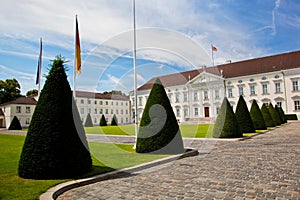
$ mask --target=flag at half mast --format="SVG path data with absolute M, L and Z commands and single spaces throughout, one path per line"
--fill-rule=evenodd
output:
M 76 71 L 79 75 L 81 72 L 81 56 L 80 41 L 78 26 L 77 15 L 76 16 L 76 34 L 75 49 L 75 65 Z

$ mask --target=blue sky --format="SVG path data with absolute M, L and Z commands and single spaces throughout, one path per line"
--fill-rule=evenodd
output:
M 298 0 L 253 0 L 249 1 L 237 0 L 225 0 L 221 1 L 207 0 L 136 0 L 137 52 L 138 85 L 141 85 L 152 77 L 187 70 L 194 69 L 203 65 L 212 66 L 211 49 L 211 44 L 217 47 L 218 51 L 213 53 L 215 64 L 221 64 L 229 60 L 236 61 L 293 51 L 300 49 L 300 4 Z M 132 0 L 91 0 L 87 1 L 75 0 L 59 0 L 47 1 L 33 0 L 23 1 L 11 0 L 1 4 L 0 11 L 0 79 L 16 78 L 21 85 L 21 90 L 24 95 L 28 90 L 36 88 L 35 81 L 39 50 L 39 38 L 43 37 L 43 59 L 42 74 L 47 75 L 50 61 L 60 54 L 68 60 L 67 66 L 70 85 L 73 86 L 74 37 L 75 31 L 75 15 L 78 15 L 82 55 L 82 74 L 77 77 L 77 90 L 98 91 L 117 89 L 127 92 L 133 89 L 132 32 Z M 42 85 L 46 79 L 42 77 Z

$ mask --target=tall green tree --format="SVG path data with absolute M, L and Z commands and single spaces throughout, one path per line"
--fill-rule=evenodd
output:
M 111 126 L 118 126 L 118 123 L 116 115 L 114 114 L 111 121 Z
M 243 135 L 240 129 L 240 127 L 237 120 L 232 107 L 229 102 L 227 98 L 225 97 L 219 110 L 219 112 L 214 126 L 213 133 L 213 137 L 216 138 L 233 138 L 242 137 Z
M 10 101 L 14 100 L 19 97 L 23 95 L 21 95 L 20 85 L 18 81 L 14 78 L 12 79 L 6 79 L 5 81 L 1 80 L 0 81 L 0 104 Z
M 107 123 L 104 115 L 102 114 L 99 125 L 102 126 L 107 126 Z
M 84 126 L 87 127 L 93 127 L 93 124 L 92 119 L 90 113 L 88 113 L 86 117 L 85 123 Z
M 38 101 L 29 127 L 20 158 L 18 172 L 20 177 L 34 179 L 52 179 L 73 178 L 90 170 L 92 166 L 92 162 L 88 147 L 86 138 L 80 117 L 66 76 L 64 65 L 65 61 L 61 56 L 57 56 L 53 61 L 52 66 L 47 77 L 45 84 L 42 90 Z
M 261 110 L 265 123 L 267 127 L 272 127 L 276 126 L 276 125 L 272 118 L 268 108 L 264 103 L 261 108 Z
M 27 97 L 30 96 L 37 96 L 38 94 L 38 90 L 37 89 L 33 89 L 28 91 L 27 91 L 26 95 Z
M 273 106 L 271 102 L 268 107 L 268 109 L 274 122 L 275 122 L 275 125 L 279 125 L 281 124 L 281 120 L 279 115 L 275 108 Z
M 178 124 L 174 113 L 172 108 L 168 97 L 165 91 L 164 87 L 158 78 L 153 85 L 150 93 L 140 122 L 140 126 L 137 138 L 136 148 L 136 152 L 141 153 L 171 154 L 176 154 L 184 152 L 183 142 Z
M 235 115 L 239 125 L 242 132 L 243 133 L 251 133 L 255 132 L 255 131 L 251 117 L 246 103 L 242 95 L 241 94 L 238 101 L 236 110 Z
M 251 108 L 250 111 L 250 115 L 253 122 L 254 128 L 257 130 L 266 130 L 267 128 L 261 111 L 258 105 L 256 100 L 254 99 L 252 102 Z

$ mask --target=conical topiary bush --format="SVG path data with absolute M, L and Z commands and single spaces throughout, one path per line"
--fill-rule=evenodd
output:
M 178 154 L 184 152 L 183 142 L 178 124 L 174 113 L 172 108 L 168 97 L 162 84 L 158 78 L 153 85 L 150 93 L 140 122 L 140 126 L 137 138 L 136 147 L 136 152 L 141 153 L 171 154 Z
M 271 102 L 268 107 L 270 113 L 272 118 L 275 123 L 275 125 L 279 125 L 281 124 L 281 120 L 279 115 L 275 108 L 273 106 Z
M 267 129 L 263 116 L 259 107 L 256 101 L 257 100 L 253 100 L 250 111 L 250 115 L 254 126 L 255 130 L 265 130 Z
M 88 113 L 86 118 L 84 126 L 87 127 L 93 127 L 93 124 L 92 119 L 90 113 Z
M 59 55 L 53 62 L 46 81 L 39 98 L 29 127 L 20 158 L 18 172 L 20 177 L 34 179 L 52 179 L 73 178 L 90 170 L 92 166 L 92 162 L 83 128 L 75 102 L 73 99 L 72 94 L 65 71 L 64 65 L 64 61 Z
M 118 126 L 117 118 L 115 114 L 114 114 L 112 119 L 111 122 L 111 126 Z
M 107 123 L 104 115 L 102 114 L 99 125 L 102 126 L 107 126 Z
M 279 111 L 284 123 L 287 123 L 287 119 L 283 110 L 282 107 L 278 107 L 279 109 Z
M 285 124 L 284 119 L 281 115 L 281 113 L 279 108 L 276 104 L 274 108 L 275 109 L 278 115 L 280 120 L 280 124 L 284 124 L 284 122 Z
M 233 138 L 242 137 L 243 135 L 240 129 L 238 122 L 234 113 L 232 107 L 228 101 L 226 97 L 225 97 L 219 110 L 219 112 L 214 126 L 213 133 L 213 137 L 216 138 Z
M 246 103 L 242 95 L 241 94 L 238 101 L 236 110 L 235 115 L 239 125 L 242 132 L 243 133 L 251 133 L 255 132 L 255 131 L 251 117 Z
M 22 130 L 22 126 L 21 126 L 20 122 L 16 116 L 14 116 L 12 121 L 11 122 L 10 126 L 9 126 L 8 130 Z
M 261 110 L 265 123 L 267 127 L 272 127 L 276 126 L 276 125 L 271 116 L 269 112 L 269 110 L 265 104 L 263 104 L 261 108 Z

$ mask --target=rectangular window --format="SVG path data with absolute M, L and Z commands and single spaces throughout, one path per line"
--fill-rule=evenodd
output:
M 97 114 L 97 109 L 98 108 L 94 109 L 94 114 Z
M 16 113 L 21 113 L 21 106 L 16 106 Z
M 255 91 L 255 87 L 256 86 L 252 85 L 250 87 L 250 95 L 255 95 L 256 94 Z
M 118 115 L 119 114 L 119 110 L 117 108 L 116 110 L 116 114 Z
M 204 92 L 204 100 L 208 100 L 208 91 L 206 89 Z
M 89 108 L 88 111 L 88 113 L 91 113 L 91 108 Z
M 81 104 L 84 104 L 84 99 L 81 99 Z
M 228 95 L 229 99 L 231 97 L 233 97 L 232 88 L 229 88 L 228 91 Z
M 178 103 L 179 101 L 179 96 L 178 92 L 175 96 L 175 102 Z
M 294 101 L 295 109 L 296 110 L 300 110 L 300 100 L 296 100 L 298 101 Z
M 103 105 L 103 103 L 104 102 L 100 101 L 100 105 Z
M 194 108 L 194 115 L 197 116 L 198 116 L 199 112 L 198 114 L 198 108 Z
M 186 107 L 184 110 L 184 117 L 187 117 L 188 115 L 188 109 Z
M 103 114 L 103 109 L 100 109 L 100 114 Z
M 114 105 L 113 101 L 112 100 L 111 105 Z
M 298 85 L 298 80 L 292 82 L 293 86 L 292 84 L 293 88 L 293 91 L 298 91 L 299 90 Z
M 282 107 L 282 102 L 277 102 L 277 106 L 280 107 Z
M 111 109 L 111 114 L 113 114 L 113 109 Z
M 97 103 L 96 99 L 94 102 L 95 106 Z
M 194 92 L 194 101 L 198 101 L 198 92 Z
M 276 93 L 280 93 L 281 91 L 281 87 L 280 83 L 275 83 L 275 89 Z
M 26 108 L 26 113 L 30 113 L 30 107 L 28 105 Z
M 263 84 L 262 86 L 263 94 L 268 94 L 268 89 L 267 84 Z
M 182 94 L 184 95 L 184 102 L 187 102 L 188 101 L 188 97 L 187 93 Z
M 25 124 L 28 125 L 30 124 L 30 118 L 26 118 Z
M 239 87 L 239 96 L 244 96 L 244 91 L 243 87 Z
M 88 104 L 91 104 L 91 100 L 88 100 Z
M 215 90 L 215 99 L 219 99 L 220 97 L 219 90 Z
M 105 104 L 108 105 L 108 101 L 106 101 Z
M 139 97 L 139 106 L 142 106 L 142 97 Z
M 84 114 L 84 108 L 80 108 L 80 113 L 83 114 Z
M 105 109 L 105 114 L 108 114 L 108 109 Z
M 176 116 L 179 117 L 180 117 L 180 109 L 178 108 L 176 108 Z
M 118 102 L 116 102 L 116 106 L 118 106 Z

